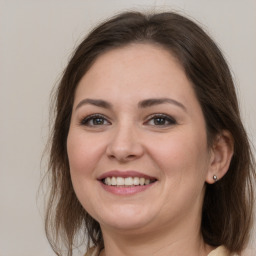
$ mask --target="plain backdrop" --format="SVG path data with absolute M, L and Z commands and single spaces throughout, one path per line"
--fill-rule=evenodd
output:
M 49 129 L 48 117 L 49 107 L 49 96 L 52 89 L 57 82 L 72 52 L 88 31 L 100 21 L 123 10 L 174 10 L 184 13 L 198 21 L 210 34 L 221 48 L 230 65 L 236 83 L 243 119 L 251 141 L 256 145 L 256 105 L 255 101 L 256 91 L 256 0 L 172 0 L 166 1 L 126 0 L 40 0 L 0 0 L 0 256 L 54 256 L 44 235 L 43 216 L 43 200 L 38 188 L 45 169 L 45 162 L 41 160 Z M 256 247 L 256 241 L 250 245 Z

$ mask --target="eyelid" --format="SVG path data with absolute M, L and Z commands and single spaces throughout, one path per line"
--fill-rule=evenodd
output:
M 155 113 L 146 117 L 146 119 L 143 123 L 143 125 L 147 125 L 154 126 L 164 127 L 171 126 L 177 124 L 177 123 L 176 119 L 168 114 L 160 113 Z M 98 125 L 98 128 L 103 126 L 110 125 L 112 124 L 109 117 L 99 113 L 95 113 L 93 114 L 87 115 L 79 120 L 79 125 L 90 127 L 97 127 Z M 161 118 L 165 119 L 168 123 L 169 124 L 158 124 L 160 125 L 154 124 L 149 124 L 149 122 L 157 118 Z M 95 118 L 99 118 L 105 120 L 103 121 L 108 123 L 106 124 L 90 124 L 88 123 L 94 119 Z
M 177 122 L 175 118 L 167 114 L 159 113 L 154 113 L 156 114 L 152 114 L 147 117 L 145 122 L 143 123 L 145 124 L 152 120 L 152 119 L 157 118 L 163 118 L 167 119 L 170 123 L 171 124 L 163 125 L 158 125 L 161 126 L 169 126 L 177 124 Z M 157 126 L 156 124 L 155 126 Z
M 88 126 L 98 126 L 96 125 L 89 125 L 85 123 L 88 122 L 92 120 L 94 118 L 101 118 L 105 120 L 103 121 L 107 121 L 110 125 L 112 123 L 109 120 L 109 118 L 102 114 L 96 113 L 94 114 L 88 115 L 82 118 L 79 123 L 81 124 L 79 125 Z M 101 124 L 103 125 L 97 125 L 99 126 L 103 126 L 106 124 Z

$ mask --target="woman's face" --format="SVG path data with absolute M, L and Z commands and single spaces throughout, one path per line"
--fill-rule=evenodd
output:
M 201 108 L 190 83 L 178 61 L 165 49 L 148 44 L 133 44 L 122 48 L 109 51 L 100 56 L 80 81 L 76 90 L 70 127 L 67 143 L 68 155 L 72 180 L 77 197 L 88 213 L 100 223 L 102 230 L 145 231 L 169 228 L 174 228 L 181 225 L 185 228 L 190 222 L 200 224 L 200 216 L 204 191 L 204 185 L 210 166 L 211 154 L 207 146 L 205 123 Z

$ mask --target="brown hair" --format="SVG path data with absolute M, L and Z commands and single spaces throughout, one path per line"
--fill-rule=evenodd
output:
M 71 181 L 66 144 L 76 87 L 82 77 L 101 54 L 106 51 L 132 43 L 141 43 L 158 44 L 171 52 L 180 62 L 193 86 L 202 109 L 206 121 L 209 147 L 216 135 L 225 129 L 231 133 L 234 139 L 234 154 L 228 172 L 223 178 L 213 185 L 206 184 L 206 191 L 203 206 L 201 230 L 205 242 L 213 246 L 224 245 L 232 252 L 239 252 L 244 248 L 248 240 L 253 216 L 253 185 L 255 178 L 255 167 L 247 136 L 240 118 L 238 103 L 232 78 L 227 64 L 219 49 L 209 36 L 194 22 L 176 13 L 143 14 L 138 12 L 126 12 L 114 17 L 95 28 L 79 45 L 65 70 L 56 92 L 55 99 L 55 121 L 52 132 L 49 165 L 49 174 L 51 178 L 51 189 L 48 204 L 45 224 L 47 236 L 56 254 L 61 255 L 56 242 L 59 239 L 64 241 L 68 250 L 67 255 L 71 256 L 74 243 L 79 232 L 86 234 L 89 241 L 102 248 L 104 244 L 99 223 L 92 218 L 82 207 L 75 194 Z

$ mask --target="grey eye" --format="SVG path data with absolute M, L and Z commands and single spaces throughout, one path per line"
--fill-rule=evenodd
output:
M 175 119 L 167 115 L 159 114 L 157 115 L 151 116 L 146 123 L 149 125 L 156 126 L 167 126 L 171 125 L 176 124 L 176 123 Z
M 111 123 L 103 116 L 101 115 L 91 115 L 85 118 L 81 121 L 81 125 L 90 126 L 98 126 L 107 125 Z

